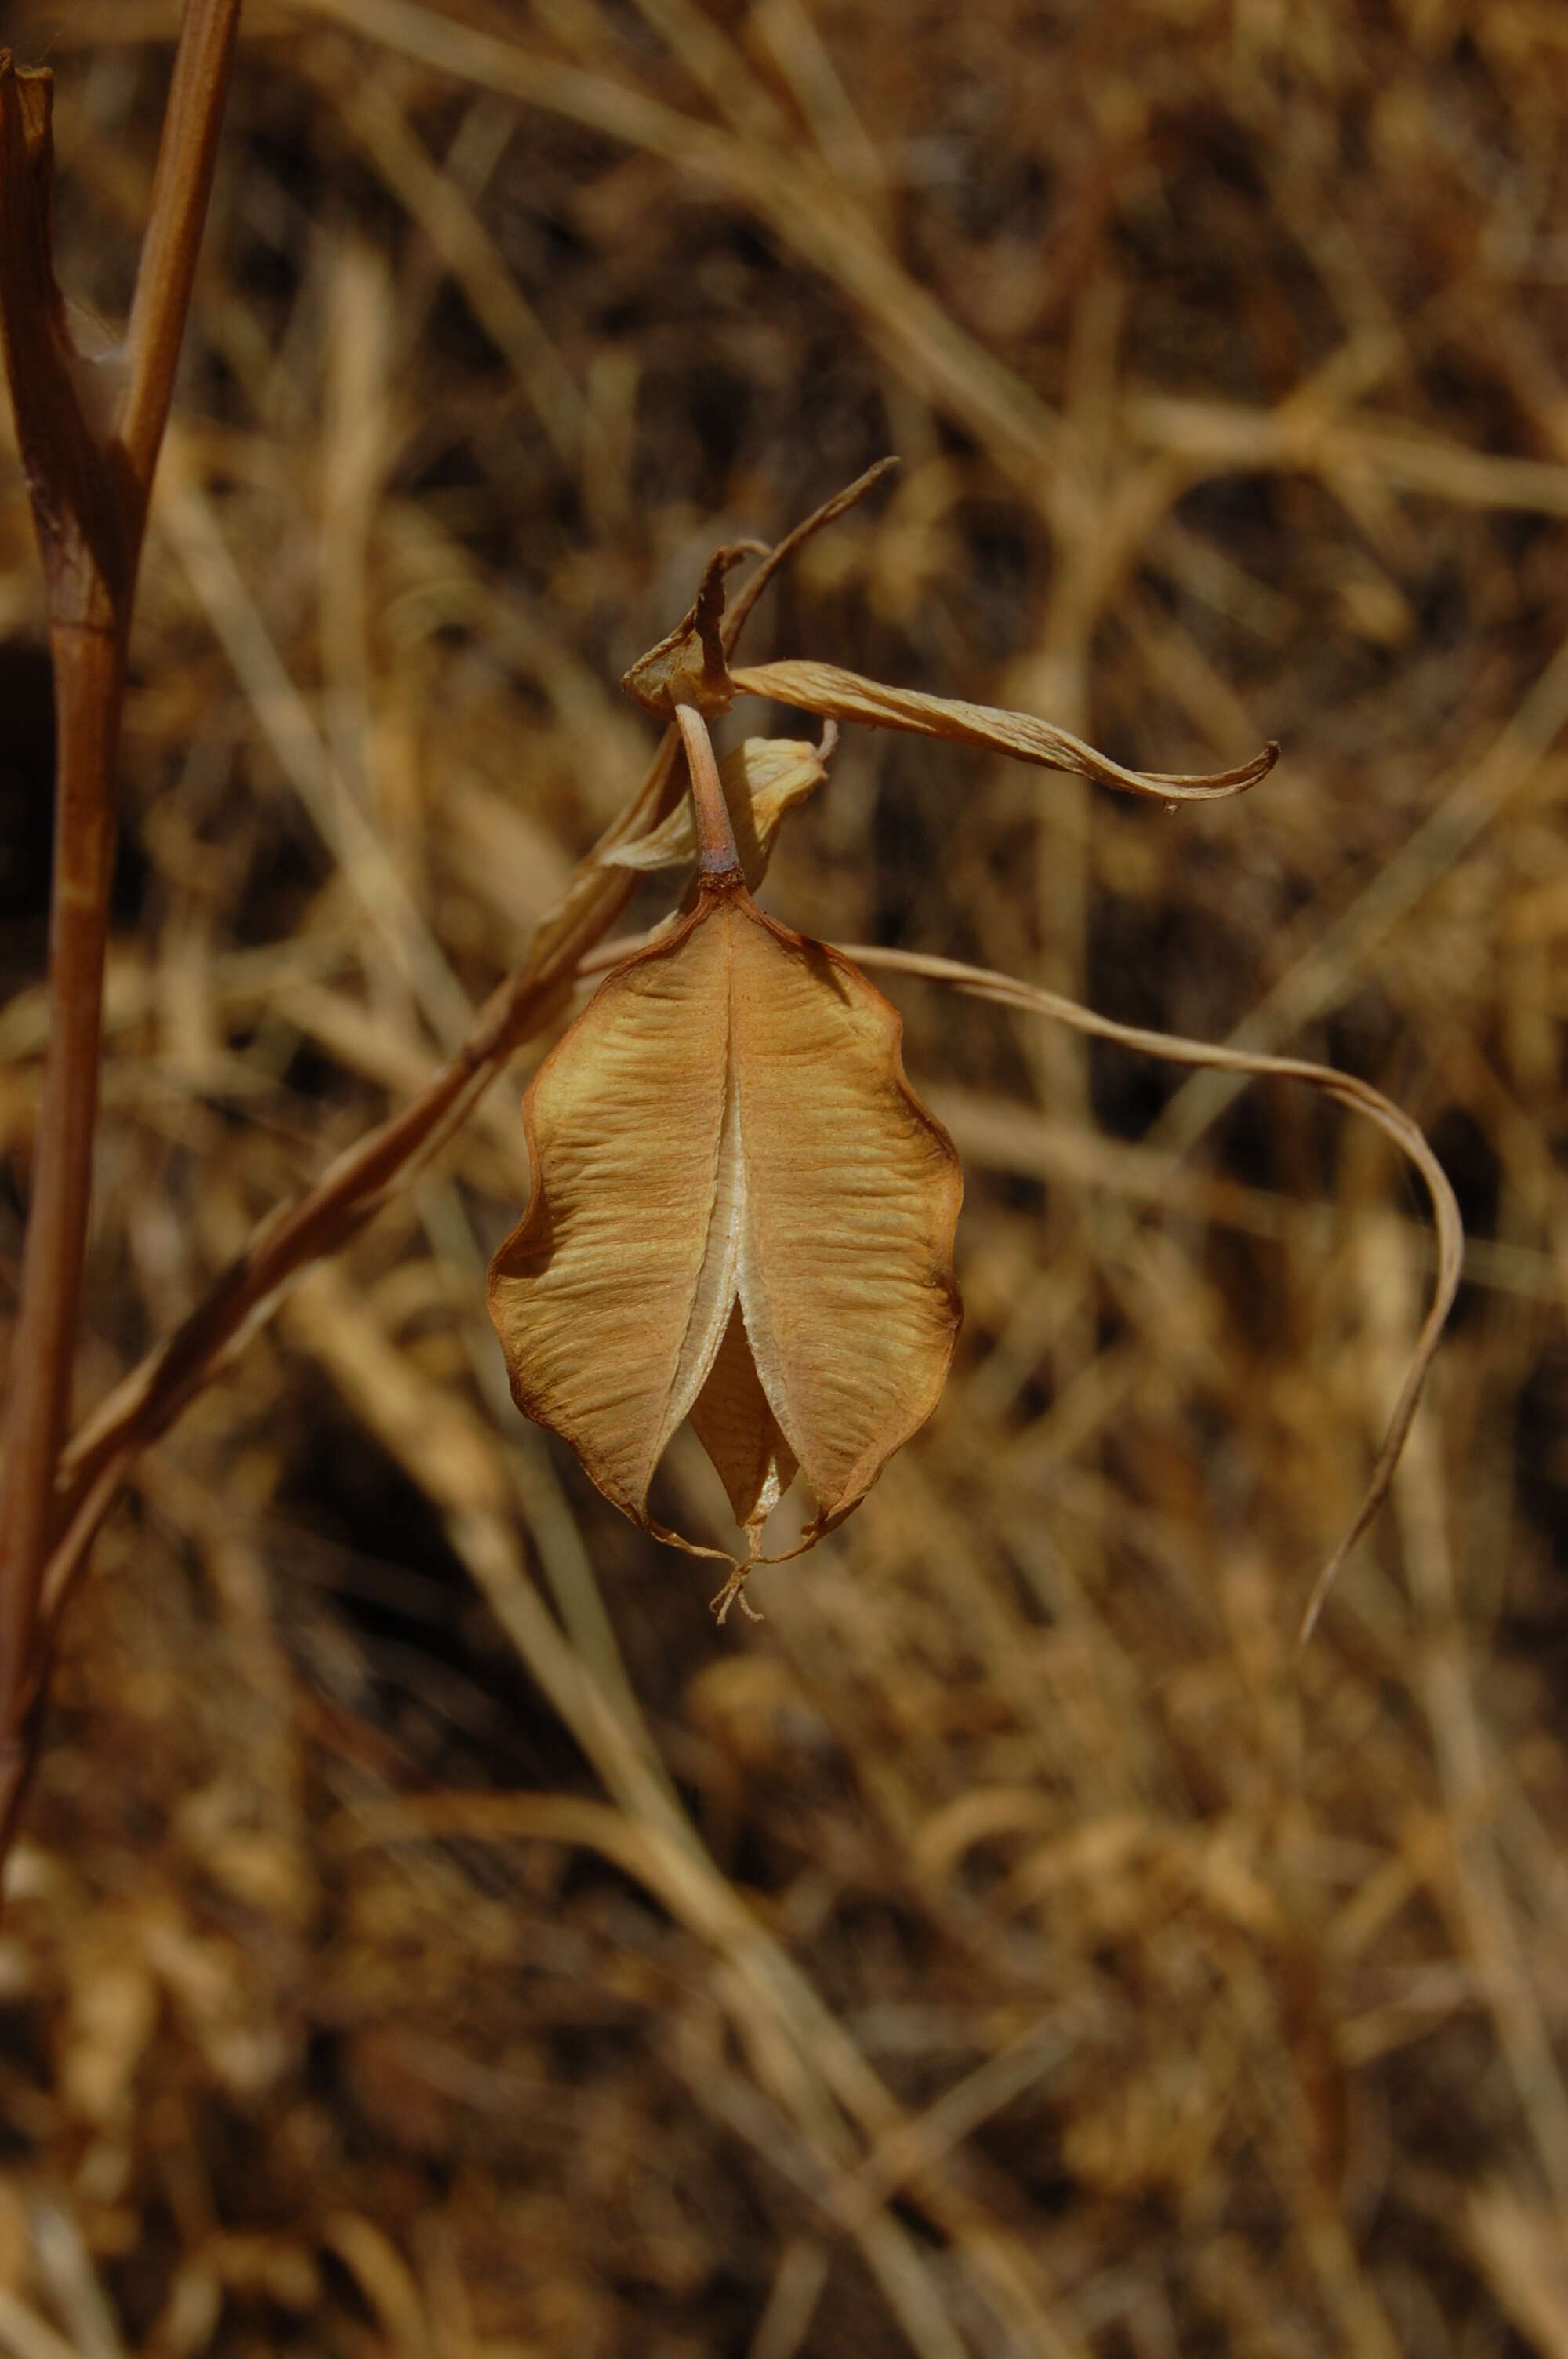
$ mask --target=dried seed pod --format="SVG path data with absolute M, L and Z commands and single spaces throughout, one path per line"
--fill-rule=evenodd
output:
M 642 1527 L 692 1548 L 650 1518 L 648 1485 L 676 1427 L 688 1416 L 721 1476 L 752 1560 L 766 1517 L 799 1466 L 816 1504 L 803 1546 L 845 1516 L 939 1399 L 961 1313 L 950 1260 L 962 1180 L 951 1140 L 912 1093 L 902 1069 L 900 1016 L 849 961 L 762 916 L 746 892 L 702 723 L 690 706 L 676 711 L 697 774 L 697 904 L 672 930 L 617 968 L 536 1074 L 523 1105 L 535 1184 L 525 1217 L 492 1263 L 489 1300 L 519 1408 L 568 1440 L 602 1493 Z

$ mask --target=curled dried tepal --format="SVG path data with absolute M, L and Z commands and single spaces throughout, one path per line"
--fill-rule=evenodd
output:
M 747 888 L 755 890 L 764 875 L 774 840 L 786 814 L 816 790 L 826 776 L 825 753 L 836 731 L 829 721 L 824 748 L 788 739 L 747 738 L 719 766 L 719 780 Z M 694 806 L 687 796 L 660 825 L 643 836 L 615 845 L 599 855 L 603 864 L 646 872 L 693 865 L 697 854 Z
M 687 1417 L 719 1473 L 748 1548 L 718 1602 L 722 1611 L 756 1559 L 766 1518 L 799 1469 L 816 1506 L 801 1548 L 846 1516 L 939 1400 L 961 1312 L 950 1260 L 962 1180 L 951 1140 L 912 1093 L 902 1070 L 900 1016 L 849 960 L 762 916 L 747 892 L 703 722 L 690 703 L 676 705 L 694 780 L 698 861 L 697 906 L 670 930 L 615 970 L 538 1071 L 523 1104 L 534 1183 L 526 1215 L 492 1264 L 489 1301 L 519 1408 L 568 1440 L 603 1495 L 642 1527 L 698 1553 L 718 1554 L 654 1522 L 648 1487 L 675 1430 Z

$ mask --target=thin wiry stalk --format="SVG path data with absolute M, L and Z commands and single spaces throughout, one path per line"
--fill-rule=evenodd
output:
M 1302 1082 L 1368 1118 L 1400 1148 L 1420 1173 L 1432 1201 L 1437 1241 L 1437 1269 L 1433 1298 L 1416 1340 L 1407 1373 L 1357 1512 L 1314 1582 L 1299 1633 L 1302 1645 L 1309 1640 L 1339 1569 L 1386 1497 L 1463 1273 L 1464 1233 L 1458 1204 L 1443 1167 L 1418 1125 L 1379 1092 L 1357 1078 L 1314 1061 L 1217 1045 L 1118 1023 L 1058 995 L 989 970 L 936 956 L 866 945 L 850 945 L 845 953 L 860 964 L 946 983 L 972 995 L 1063 1022 L 1082 1033 L 1186 1066 Z

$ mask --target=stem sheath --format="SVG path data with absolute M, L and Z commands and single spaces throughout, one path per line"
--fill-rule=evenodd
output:
M 699 712 L 690 703 L 677 702 L 674 711 L 687 756 L 694 801 L 698 854 L 698 880 L 702 885 L 727 885 L 741 881 L 742 870 L 707 724 Z

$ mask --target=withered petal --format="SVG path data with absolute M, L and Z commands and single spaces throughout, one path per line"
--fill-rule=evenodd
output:
M 1211 799 L 1239 794 L 1267 775 L 1279 757 L 1280 746 L 1271 742 L 1249 763 L 1223 772 L 1190 776 L 1138 772 L 1119 765 L 1074 735 L 1034 715 L 890 686 L 828 664 L 809 660 L 788 660 L 730 670 L 735 691 L 765 696 L 837 720 L 893 728 L 994 751 L 1028 763 L 1080 775 L 1104 785 L 1164 801 Z
M 720 779 L 748 889 L 755 890 L 764 875 L 780 826 L 787 812 L 821 785 L 827 774 L 818 750 L 807 742 L 751 737 L 733 749 L 719 766 Z M 659 826 L 643 836 L 612 846 L 601 855 L 603 864 L 646 872 L 688 866 L 696 862 L 697 847 L 693 807 L 689 796 L 685 796 Z

